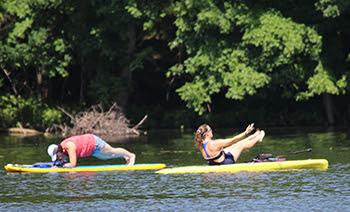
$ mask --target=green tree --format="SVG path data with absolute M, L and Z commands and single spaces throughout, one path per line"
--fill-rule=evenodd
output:
M 69 52 L 69 47 L 60 28 L 60 7 L 65 7 L 60 0 L 52 1 L 38 0 L 34 1 L 26 0 L 24 1 L 12 0 L 2 2 L 1 6 L 4 12 L 2 17 L 1 26 L 2 29 L 0 33 L 1 38 L 0 53 L 0 62 L 2 71 L 4 72 L 12 85 L 13 92 L 17 95 L 21 92 L 28 94 L 32 94 L 36 93 L 38 98 L 48 98 L 50 89 L 49 78 L 55 77 L 56 75 L 67 76 L 67 67 L 71 59 Z
M 253 95 L 264 89 L 278 90 L 278 94 L 285 98 L 293 98 L 297 100 L 306 99 L 323 93 L 338 94 L 344 91 L 346 85 L 345 76 L 334 76 L 325 66 L 321 56 L 322 48 L 322 38 L 314 27 L 293 21 L 290 17 L 285 17 L 280 11 L 268 6 L 262 6 L 264 2 L 236 1 L 231 3 L 211 0 L 209 1 L 179 1 L 175 3 L 174 12 L 176 18 L 175 23 L 177 27 L 176 37 L 171 43 L 172 48 L 183 49 L 186 57 L 183 61 L 177 64 L 170 69 L 167 76 L 191 76 L 190 80 L 177 90 L 182 99 L 186 101 L 188 106 L 202 114 L 212 101 L 212 96 L 223 91 L 228 99 L 242 100 L 246 95 Z M 284 4 L 285 9 L 289 5 Z
M 124 108 L 147 111 L 154 110 L 159 118 L 174 117 L 183 117 L 186 112 L 178 102 L 180 97 L 191 108 L 199 114 L 214 110 L 216 100 L 237 103 L 246 103 L 252 99 L 268 100 L 273 94 L 277 103 L 297 101 L 306 103 L 315 102 L 322 104 L 319 97 L 323 98 L 324 107 L 330 124 L 334 123 L 349 106 L 348 90 L 350 47 L 348 39 L 350 34 L 349 17 L 349 2 L 344 0 L 328 0 L 306 1 L 298 0 L 244 1 L 192 0 L 164 1 L 160 0 L 144 1 L 138 0 L 120 1 L 110 0 L 106 1 L 20 0 L 6 0 L 0 2 L 0 67 L 1 105 L 8 111 L 7 118 L 17 111 L 26 110 L 34 103 L 45 112 L 44 123 L 53 123 L 60 113 L 38 103 L 65 104 L 73 107 L 97 104 L 107 105 L 116 101 Z M 163 115 L 171 110 L 163 104 L 171 95 L 176 96 L 171 105 L 179 114 Z M 15 115 L 21 119 L 28 112 Z M 269 106 L 262 100 L 261 108 Z M 347 102 L 339 105 L 340 100 Z M 177 93 L 172 93 L 175 86 Z
M 345 99 L 349 99 L 350 83 L 349 84 L 350 74 L 350 42 L 348 38 L 350 35 L 350 25 L 349 21 L 350 2 L 345 0 L 320 0 L 315 3 L 315 7 L 318 12 L 321 12 L 321 21 L 314 23 L 323 38 L 323 51 L 322 53 L 323 67 L 320 68 L 326 69 L 326 72 L 330 73 L 329 77 L 332 79 L 342 78 L 336 82 L 339 87 L 346 87 L 347 94 L 344 90 L 337 92 L 331 85 L 327 87 L 332 91 L 330 91 L 323 93 L 324 104 L 328 119 L 331 124 L 336 123 L 336 120 L 343 121 L 344 117 L 344 112 L 349 112 L 349 110 L 341 110 L 341 107 L 350 108 L 350 103 L 342 100 L 337 104 L 334 99 L 339 93 L 343 95 Z M 320 75 L 319 79 L 315 79 L 310 82 L 309 86 L 318 86 L 318 81 L 324 81 L 324 79 L 320 79 Z M 347 118 L 350 119 L 350 114 L 348 113 Z
M 12 91 L 16 97 L 26 98 L 30 97 L 53 103 L 93 104 L 100 103 L 104 105 L 117 101 L 121 107 L 125 108 L 128 101 L 128 97 L 133 91 L 132 74 L 136 69 L 143 70 L 144 61 L 154 61 L 154 51 L 150 44 L 144 44 L 149 40 L 158 38 L 156 21 L 144 23 L 144 19 L 140 18 L 136 6 L 144 7 L 142 16 L 151 17 L 163 9 L 161 1 L 155 1 L 151 4 L 145 4 L 141 1 L 75 1 L 68 1 L 54 0 L 49 2 L 41 0 L 9 0 L 1 2 L 2 14 L 0 35 L 2 39 L 0 48 L 2 76 L 7 77 L 6 84 L 3 94 Z M 153 12 L 153 8 L 158 8 Z

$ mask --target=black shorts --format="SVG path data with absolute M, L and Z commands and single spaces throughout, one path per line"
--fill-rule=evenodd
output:
M 233 155 L 229 152 L 230 153 L 224 153 L 225 155 L 225 159 L 220 163 L 215 162 L 214 160 L 210 160 L 208 161 L 209 165 L 217 165 L 230 164 L 234 164 L 235 162 Z

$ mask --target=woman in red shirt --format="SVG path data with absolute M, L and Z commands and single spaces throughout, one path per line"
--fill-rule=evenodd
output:
M 103 160 L 115 158 L 125 158 L 127 165 L 134 165 L 136 156 L 125 149 L 121 148 L 114 148 L 100 138 L 95 135 L 91 134 L 85 134 L 83 135 L 79 135 L 67 138 L 62 143 L 57 145 L 51 144 L 48 148 L 48 153 L 52 160 L 52 161 L 56 161 L 58 159 L 65 159 L 69 156 L 69 163 L 64 164 L 63 167 L 75 167 L 77 163 L 77 158 L 92 156 L 96 157 Z

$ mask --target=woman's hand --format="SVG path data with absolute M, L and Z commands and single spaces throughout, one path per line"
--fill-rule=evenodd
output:
M 254 123 L 252 123 L 248 125 L 245 131 L 246 136 L 247 135 L 254 130 Z
M 70 163 L 67 163 L 62 166 L 64 168 L 71 167 L 75 167 L 75 165 Z

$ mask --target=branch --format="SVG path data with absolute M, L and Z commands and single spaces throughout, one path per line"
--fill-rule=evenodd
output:
M 14 83 L 10 77 L 10 73 L 4 68 L 3 68 L 2 64 L 1 67 L 3 70 L 8 79 L 12 86 L 12 88 L 15 94 L 18 95 L 18 92 Z
M 73 120 L 74 120 L 74 117 L 62 108 L 58 106 L 57 107 L 68 116 Z
M 148 115 L 144 115 L 146 116 L 136 125 L 132 128 L 132 130 L 136 129 L 147 119 Z

